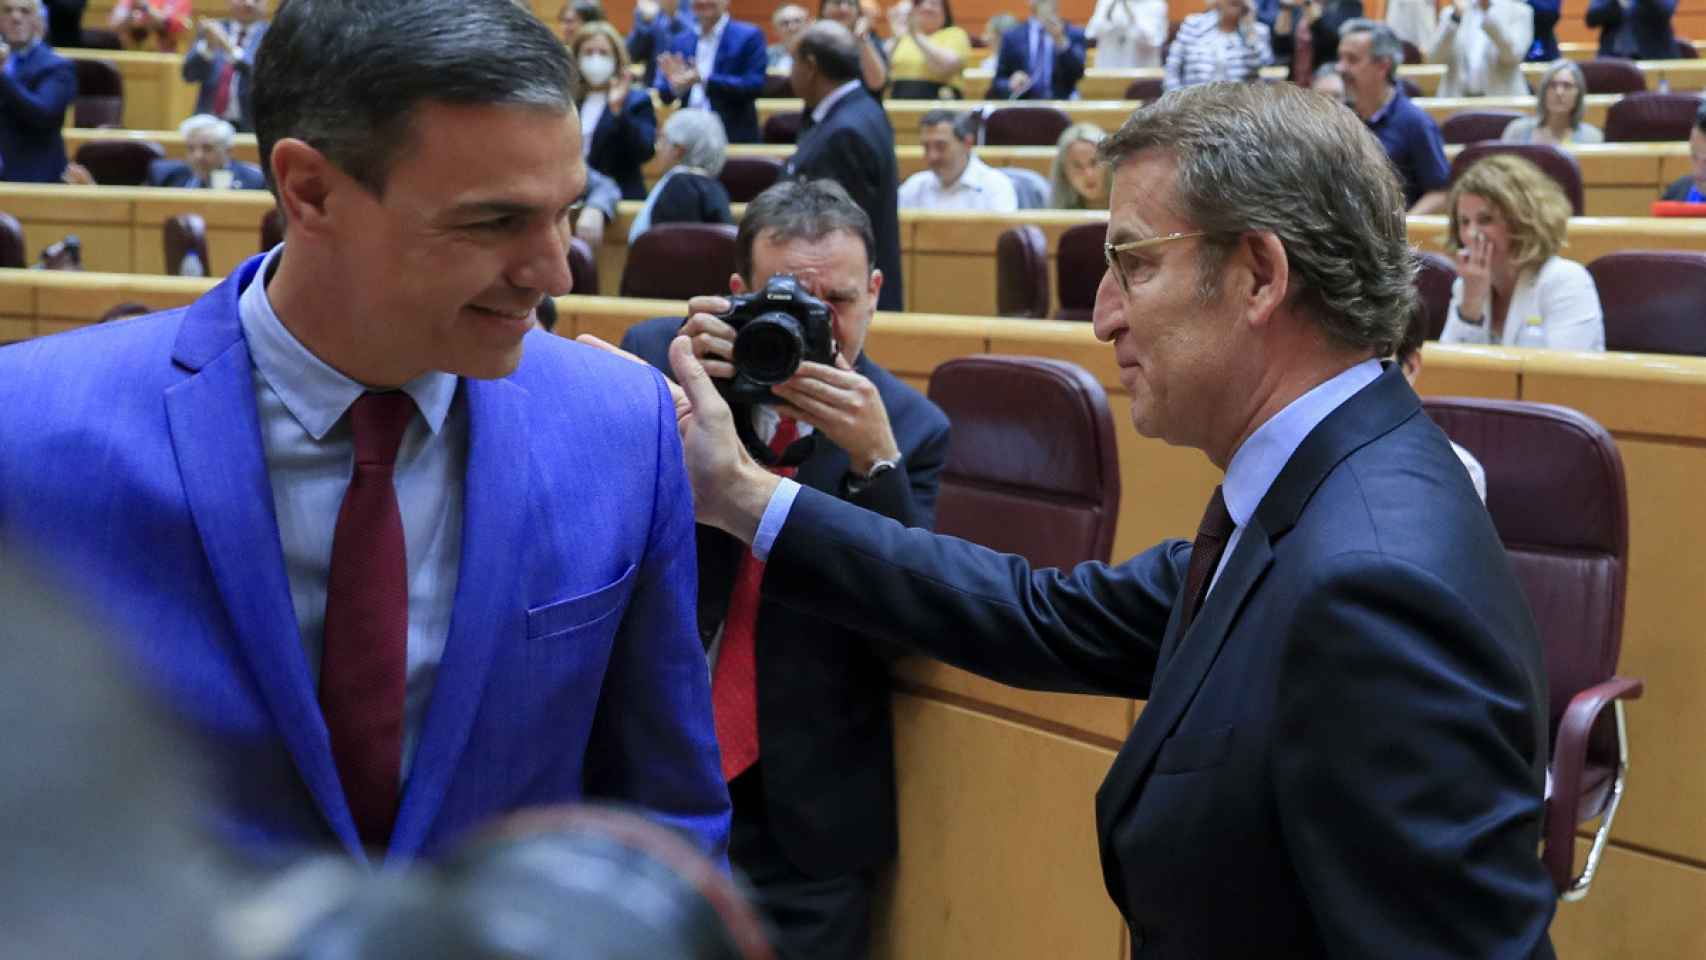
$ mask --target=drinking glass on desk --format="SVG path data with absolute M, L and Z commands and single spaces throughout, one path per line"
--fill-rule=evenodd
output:
M 217 169 L 210 172 L 210 188 L 223 190 L 233 188 L 234 174 L 229 169 Z

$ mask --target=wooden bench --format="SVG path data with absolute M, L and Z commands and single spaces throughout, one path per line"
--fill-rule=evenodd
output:
M 165 274 L 162 228 L 166 219 L 182 213 L 198 213 L 206 220 L 211 276 L 222 276 L 259 250 L 259 226 L 263 215 L 275 205 L 268 191 L 248 190 L 227 191 L 129 187 L 81 187 L 58 185 L 4 184 L 0 186 L 0 209 L 18 218 L 24 229 L 28 255 L 32 257 L 41 249 L 69 234 L 79 235 L 85 268 L 95 271 L 157 275 Z

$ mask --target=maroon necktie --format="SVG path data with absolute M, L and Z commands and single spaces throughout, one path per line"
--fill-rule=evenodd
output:
M 742 554 L 725 619 L 722 640 L 713 670 L 712 685 L 715 730 L 720 747 L 725 780 L 730 781 L 755 763 L 760 752 L 757 719 L 755 647 L 756 623 L 764 565 L 749 549 Z M 770 444 L 771 449 L 779 455 L 798 438 L 798 428 L 795 420 L 783 417 Z M 773 473 L 791 477 L 795 468 L 773 468 Z
M 1183 598 L 1186 604 L 1180 627 L 1181 633 L 1190 626 L 1200 608 L 1235 525 L 1225 505 L 1221 486 L 1217 486 L 1202 518 L 1189 561 L 1186 588 Z
M 224 119 L 229 108 L 232 87 L 235 76 L 236 54 L 226 55 L 218 80 L 212 105 L 212 115 Z M 242 25 L 237 27 L 234 37 L 233 44 L 235 51 L 241 51 L 246 36 L 247 26 Z
M 407 570 L 402 520 L 393 482 L 394 467 L 402 436 L 414 413 L 414 400 L 404 392 L 365 393 L 349 408 L 355 449 L 353 474 L 338 515 L 329 576 L 319 694 L 334 758 L 347 801 L 364 846 L 386 847 L 398 806 L 402 745 L 408 614 Z

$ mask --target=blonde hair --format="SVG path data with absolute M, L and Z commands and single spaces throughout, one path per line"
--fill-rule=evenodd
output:
M 610 43 L 618 72 L 626 71 L 631 63 L 625 41 L 619 31 L 609 21 L 599 20 L 585 23 L 570 37 L 569 46 L 570 53 L 577 61 L 577 76 L 580 47 L 589 39 L 595 36 L 602 36 Z
M 1065 156 L 1069 146 L 1083 141 L 1097 147 L 1108 135 L 1093 123 L 1083 122 L 1073 124 L 1066 128 L 1056 142 L 1057 149 L 1051 167 L 1051 207 L 1059 209 L 1088 209 L 1086 200 L 1069 181 L 1066 174 Z
M 1535 164 L 1521 157 L 1509 154 L 1496 154 L 1475 162 L 1454 182 L 1449 193 L 1447 246 L 1454 254 L 1462 248 L 1457 219 L 1459 199 L 1466 194 L 1472 194 L 1489 202 L 1498 210 L 1509 231 L 1511 260 L 1518 269 L 1537 267 L 1558 253 L 1565 240 L 1571 206 L 1561 187 Z

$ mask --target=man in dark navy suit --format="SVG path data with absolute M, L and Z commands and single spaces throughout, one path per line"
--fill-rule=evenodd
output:
M 37 0 L 0 0 L 0 95 L 0 181 L 58 183 L 67 163 L 61 130 L 67 109 L 78 91 L 73 63 L 53 52 L 41 38 L 45 28 L 45 12 Z
M 871 897 L 877 869 L 896 853 L 897 835 L 887 660 L 896 650 L 805 612 L 758 600 L 756 580 L 742 597 L 742 571 L 750 556 L 743 543 L 717 529 L 699 527 L 699 624 L 708 648 L 716 647 L 713 694 L 724 764 L 734 806 L 730 858 L 750 879 L 777 933 L 783 960 L 855 960 L 868 956 Z M 750 203 L 739 227 L 734 292 L 763 288 L 770 276 L 788 272 L 830 305 L 841 362 L 834 366 L 811 364 L 794 385 L 783 389 L 784 406 L 746 408 L 756 431 L 789 416 L 812 430 L 797 482 L 910 527 L 930 528 L 948 443 L 948 420 L 934 404 L 875 363 L 862 348 L 885 274 L 873 265 L 870 221 L 838 185 L 819 181 L 781 181 Z M 623 346 L 666 371 L 668 346 L 678 331 L 690 337 L 714 375 L 728 376 L 734 330 L 717 317 L 729 304 L 719 296 L 693 299 L 688 321 L 664 317 L 637 325 L 624 337 Z M 752 672 L 744 701 L 734 663 L 737 629 L 747 629 Z M 739 702 L 757 711 L 744 717 L 756 742 L 741 742 Z M 756 619 L 738 613 L 747 603 L 756 604 Z
M 699 520 L 747 540 L 767 564 L 765 600 L 921 650 L 1010 685 L 1148 700 L 1096 798 L 1105 886 L 1129 923 L 1133 958 L 1354 957 L 1547 958 L 1555 893 L 1538 859 L 1548 738 L 1547 684 L 1533 620 L 1499 539 L 1463 468 L 1388 355 L 1402 336 L 1414 297 L 1401 191 L 1383 151 L 1353 113 L 1291 85 L 1211 83 L 1175 91 L 1136 114 L 1100 148 L 1113 173 L 1106 272 L 1098 291 L 1093 328 L 1112 347 L 1139 434 L 1202 450 L 1224 473 L 1192 541 L 1167 541 L 1120 564 L 1033 571 L 1024 560 L 903 526 L 761 470 L 734 439 L 730 417 L 685 338 L 671 344 L 671 362 L 687 395 L 677 404 Z
M 691 6 L 699 32 L 675 34 L 667 48 L 658 54 L 654 85 L 666 106 L 680 99 L 689 107 L 713 110 L 722 119 L 729 143 L 757 143 L 761 137 L 755 104 L 764 87 L 767 68 L 766 44 L 762 29 L 750 23 L 734 20 L 728 14 L 729 0 L 692 0 Z
M 1083 30 L 1066 23 L 1059 15 L 1055 0 L 1031 0 L 1032 18 L 1003 34 L 988 98 L 994 100 L 1015 99 L 1064 100 L 1075 98 L 1077 84 L 1085 71 L 1087 43 Z
M 796 151 L 783 170 L 787 176 L 830 179 L 841 185 L 870 218 L 876 241 L 875 263 L 885 276 L 877 308 L 884 310 L 904 310 L 898 220 L 898 176 L 893 129 L 882 106 L 863 85 L 859 42 L 845 26 L 823 19 L 805 30 L 797 40 L 791 79 L 794 90 L 802 96 L 806 112 Z
M 1676 0 L 1592 0 L 1585 14 L 1585 25 L 1601 29 L 1598 56 L 1636 59 L 1670 59 L 1678 57 L 1672 21 L 1677 7 Z

